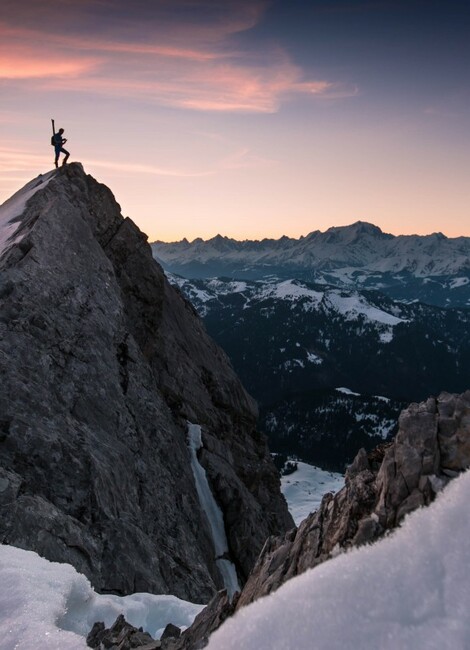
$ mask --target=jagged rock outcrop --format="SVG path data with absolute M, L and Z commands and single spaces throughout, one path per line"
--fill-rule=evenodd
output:
M 159 640 L 153 639 L 148 633 L 144 632 L 142 627 L 138 628 L 128 623 L 122 613 L 108 630 L 105 626 L 103 622 L 96 622 L 93 626 L 86 639 L 88 647 L 100 650 L 108 649 L 113 650 L 131 650 L 135 649 L 144 650 L 157 650 L 161 648 L 164 650 L 171 650 L 174 646 L 181 634 L 181 629 L 171 623 L 167 624 Z
M 267 536 L 279 533 L 292 525 L 263 436 L 256 429 L 256 405 L 244 390 L 224 354 L 207 335 L 192 307 L 166 280 L 143 235 L 130 219 L 124 219 L 110 190 L 85 174 L 80 164 L 72 164 L 37 180 L 37 188 L 15 219 L 19 226 L 0 258 L 0 542 L 36 551 L 50 560 L 69 562 L 89 577 L 97 590 L 126 594 L 137 590 L 171 594 L 197 601 L 208 600 L 222 584 L 215 562 L 210 530 L 195 489 L 187 445 L 187 420 L 201 425 L 204 446 L 199 459 L 207 471 L 216 498 L 223 511 L 231 557 L 242 581 L 247 577 Z
M 449 480 L 470 466 L 470 390 L 461 395 L 442 393 L 437 399 L 431 398 L 421 404 L 412 404 L 400 414 L 399 430 L 393 442 L 378 448 L 369 454 L 361 450 L 347 471 L 345 487 L 334 496 L 326 494 L 319 510 L 305 519 L 297 531 L 288 533 L 282 543 L 278 537 L 267 542 L 238 602 L 240 607 L 277 588 L 287 580 L 324 561 L 341 550 L 373 541 L 398 525 L 405 515 L 420 506 L 428 505 Z
M 192 650 L 204 647 L 210 634 L 234 611 L 275 590 L 288 580 L 321 563 L 348 548 L 375 541 L 398 525 L 405 515 L 420 506 L 428 505 L 439 491 L 453 478 L 470 466 L 470 390 L 460 395 L 445 393 L 419 404 L 412 404 L 400 414 L 399 430 L 393 442 L 383 444 L 368 454 L 362 449 L 346 472 L 345 487 L 335 495 L 325 495 L 319 509 L 307 517 L 297 529 L 293 529 L 283 536 L 268 539 L 252 572 L 235 604 L 227 602 L 226 595 L 222 592 L 197 616 L 193 626 L 183 633 L 178 649 Z
M 154 639 L 147 633 L 143 632 L 142 628 L 138 629 L 127 622 L 123 615 L 119 615 L 113 625 L 107 630 L 103 622 L 96 622 L 87 637 L 87 646 L 99 650 L 105 649 L 126 650 L 131 650 L 138 647 L 142 650 L 158 650 L 162 645 L 160 641 Z

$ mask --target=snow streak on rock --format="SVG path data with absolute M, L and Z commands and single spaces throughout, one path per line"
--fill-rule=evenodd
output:
M 23 212 L 27 202 L 37 191 L 44 188 L 52 177 L 55 171 L 52 171 L 46 174 L 41 175 L 31 181 L 6 201 L 0 207 L 0 257 L 3 253 L 12 244 L 20 242 L 22 235 L 15 236 L 18 229 L 20 227 L 20 223 L 17 219 Z
M 230 597 L 240 590 L 235 567 L 232 562 L 227 559 L 228 551 L 228 545 L 222 512 L 215 500 L 209 485 L 205 470 L 201 465 L 197 457 L 197 451 L 202 447 L 201 426 L 194 424 L 188 422 L 188 443 L 191 459 L 191 465 L 201 506 L 206 515 L 209 522 L 213 540 L 217 565 L 222 576 L 225 587 Z

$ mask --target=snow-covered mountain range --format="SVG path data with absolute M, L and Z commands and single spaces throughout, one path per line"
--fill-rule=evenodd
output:
M 409 301 L 415 300 L 448 307 L 470 305 L 470 237 L 449 238 L 440 233 L 423 236 L 396 236 L 382 232 L 377 226 L 359 221 L 349 226 L 329 228 L 326 232 L 315 231 L 304 237 L 239 241 L 218 235 L 206 241 L 199 238 L 191 242 L 185 239 L 174 243 L 156 242 L 152 244 L 153 254 L 166 270 L 190 278 L 204 278 L 222 276 L 239 279 L 258 279 L 275 276 L 281 279 L 293 278 L 350 288 L 377 289 L 392 297 Z
M 250 392 L 259 401 L 262 426 L 269 433 L 272 451 L 295 453 L 302 458 L 325 467 L 341 470 L 345 462 L 350 462 L 360 445 L 370 448 L 393 433 L 397 415 L 405 403 L 448 388 L 455 391 L 464 390 L 468 382 L 470 311 L 466 309 L 450 309 L 417 303 L 408 304 L 393 300 L 378 292 L 351 290 L 294 280 L 235 281 L 227 279 L 192 280 L 170 275 L 171 282 L 179 286 L 201 315 L 210 334 L 227 352 L 235 368 Z

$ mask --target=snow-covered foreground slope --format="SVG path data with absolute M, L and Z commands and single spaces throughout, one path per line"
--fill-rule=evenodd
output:
M 0 545 L 0 650 L 25 650 L 35 648 L 46 650 L 83 650 L 87 648 L 86 636 L 96 621 L 103 621 L 108 628 L 113 623 L 119 614 L 123 613 L 127 621 L 137 627 L 141 626 L 155 638 L 159 638 L 167 623 L 171 622 L 177 626 L 188 627 L 204 606 L 190 603 L 168 595 L 135 594 L 125 597 L 96 594 L 86 577 L 78 573 L 71 565 L 49 562 L 33 552 L 4 545 Z
M 335 493 L 340 490 L 344 484 L 344 476 L 338 473 L 330 472 L 321 469 L 312 465 L 301 462 L 297 462 L 297 470 L 290 474 L 281 477 L 281 490 L 288 504 L 289 510 L 297 526 L 312 512 L 317 510 L 324 495 L 329 492 Z
M 321 650 L 352 648 L 363 650 L 463 650 L 470 647 L 470 618 L 468 614 L 470 599 L 470 519 L 468 515 L 468 502 L 470 494 L 470 471 L 453 481 L 428 508 L 415 511 L 393 535 L 371 546 L 359 548 L 325 563 L 290 581 L 273 594 L 241 610 L 211 637 L 208 650 Z

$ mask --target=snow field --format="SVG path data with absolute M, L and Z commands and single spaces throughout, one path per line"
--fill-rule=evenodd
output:
M 344 483 L 344 478 L 341 474 L 326 471 L 314 466 L 301 462 L 297 462 L 298 469 L 294 472 L 288 475 L 281 477 L 281 490 L 288 504 L 289 510 L 297 527 L 311 512 L 315 512 L 319 507 L 322 499 L 325 494 L 329 492 L 335 493 L 343 487 Z

